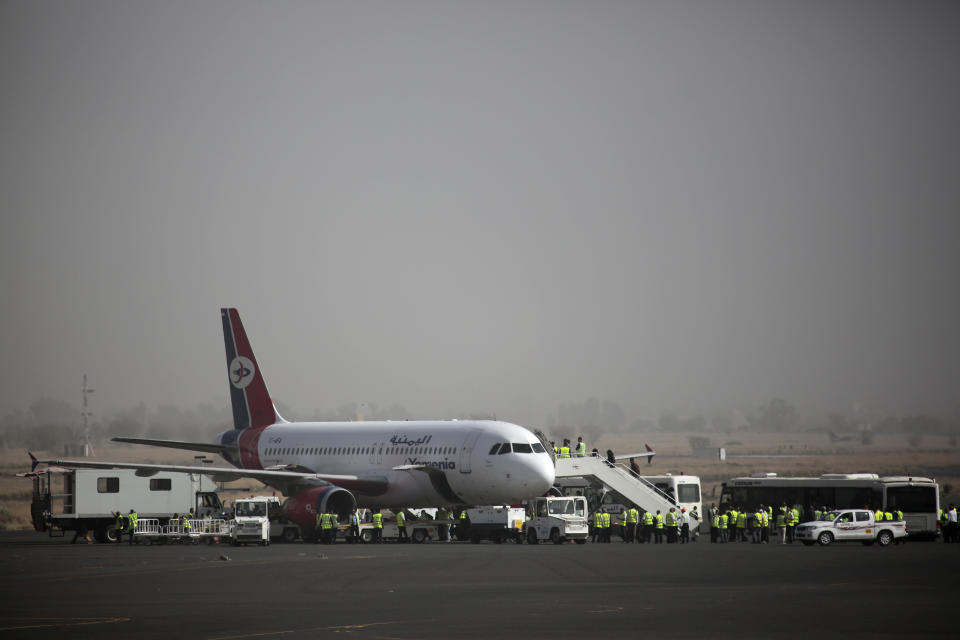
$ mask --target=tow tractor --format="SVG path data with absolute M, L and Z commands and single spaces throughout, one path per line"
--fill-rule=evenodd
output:
M 275 497 L 261 496 L 234 500 L 234 519 L 230 527 L 233 545 L 245 544 L 255 542 L 263 546 L 270 545 L 270 530 L 271 526 L 269 515 L 270 506 L 272 502 L 279 506 L 279 499 Z
M 578 544 L 584 544 L 588 536 L 587 509 L 587 499 L 579 495 L 568 497 L 539 497 L 529 501 L 529 510 L 533 515 L 524 525 L 525 537 L 528 544 L 538 544 L 540 540 L 549 540 L 555 544 L 561 544 L 571 539 Z

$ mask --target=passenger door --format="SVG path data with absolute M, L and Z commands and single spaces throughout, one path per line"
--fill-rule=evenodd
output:
M 842 511 L 835 520 L 835 535 L 838 540 L 849 539 L 853 536 L 856 528 L 855 515 L 853 511 Z

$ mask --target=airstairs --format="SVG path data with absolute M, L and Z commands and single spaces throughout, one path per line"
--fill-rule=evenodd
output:
M 678 506 L 674 498 L 660 490 L 651 483 L 633 474 L 627 465 L 620 463 L 612 464 L 604 458 L 593 456 L 582 457 L 560 458 L 556 460 L 555 478 L 583 478 L 594 484 L 598 483 L 619 494 L 639 508 L 654 513 L 658 510 L 665 514 L 672 507 Z

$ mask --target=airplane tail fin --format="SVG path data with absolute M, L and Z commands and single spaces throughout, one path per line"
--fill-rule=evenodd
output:
M 221 313 L 235 430 L 268 426 L 278 422 L 277 415 L 261 374 L 238 312 L 236 308 L 222 308 Z

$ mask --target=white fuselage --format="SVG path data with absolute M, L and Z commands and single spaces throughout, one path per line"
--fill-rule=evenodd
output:
M 451 504 L 513 504 L 548 492 L 554 481 L 553 461 L 534 434 L 520 426 L 500 421 L 481 420 L 477 421 L 396 421 L 325 423 L 280 423 L 264 428 L 257 442 L 257 455 L 263 468 L 297 465 L 317 473 L 387 479 L 386 493 L 374 496 L 354 493 L 359 506 L 399 506 L 419 508 Z M 490 453 L 495 444 L 518 445 L 503 453 Z M 431 473 L 414 469 L 394 469 L 403 465 L 431 467 Z

